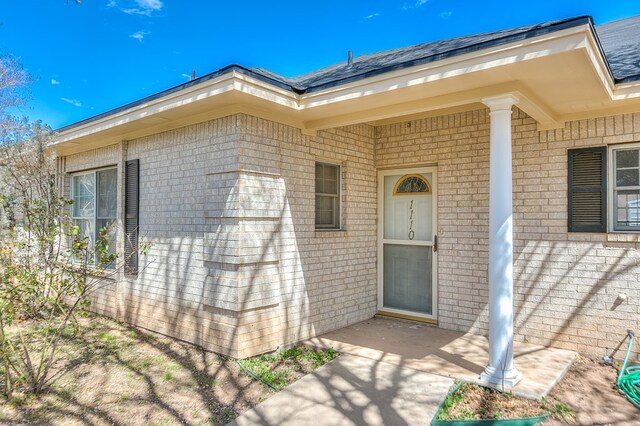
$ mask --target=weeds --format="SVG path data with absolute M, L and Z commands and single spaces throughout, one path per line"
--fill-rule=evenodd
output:
M 552 405 L 549 405 L 548 401 L 544 400 L 545 405 L 553 418 L 565 422 L 572 422 L 575 418 L 575 411 L 570 407 L 566 404 L 562 402 L 558 402 Z
M 438 420 L 493 420 L 545 416 L 549 410 L 543 403 L 518 397 L 510 392 L 504 393 L 494 389 L 484 387 L 469 383 L 463 383 L 455 387 L 447 397 L 438 415 Z
M 330 361 L 339 355 L 337 351 L 330 349 L 322 351 L 317 351 L 304 346 L 300 346 L 285 351 L 277 352 L 270 354 L 264 354 L 256 357 L 248 358 L 239 361 L 241 365 L 255 375 L 262 381 L 279 391 L 294 380 L 292 373 L 292 368 L 304 372 L 308 372 Z

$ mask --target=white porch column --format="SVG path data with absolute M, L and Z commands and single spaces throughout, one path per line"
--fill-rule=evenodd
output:
M 512 146 L 511 123 L 512 106 L 519 100 L 513 95 L 503 95 L 482 100 L 490 108 L 490 180 L 489 203 L 489 351 L 489 364 L 481 375 L 481 379 L 497 385 L 513 386 L 523 377 L 513 364 L 513 249 L 512 204 Z

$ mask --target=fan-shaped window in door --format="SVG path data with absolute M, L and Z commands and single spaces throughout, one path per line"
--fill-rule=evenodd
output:
M 401 177 L 396 184 L 393 191 L 393 195 L 406 195 L 419 194 L 428 195 L 432 193 L 431 187 L 428 181 L 422 175 L 416 174 L 409 174 Z

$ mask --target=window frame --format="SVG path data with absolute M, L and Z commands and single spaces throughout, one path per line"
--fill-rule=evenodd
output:
M 617 225 L 617 210 L 616 195 L 617 191 L 624 190 L 625 187 L 617 188 L 616 177 L 616 169 L 617 163 L 616 152 L 626 150 L 634 150 L 638 151 L 640 159 L 640 142 L 631 143 L 608 145 L 607 155 L 609 160 L 607 166 L 608 181 L 607 188 L 607 212 L 609 217 L 608 224 L 608 233 L 640 233 L 640 225 L 636 227 L 621 227 Z M 640 185 L 631 188 L 640 190 Z M 639 162 L 639 176 L 640 174 L 640 161 Z
M 113 223 L 116 224 L 118 219 L 118 213 L 119 193 L 118 182 L 119 178 L 117 164 L 103 167 L 75 172 L 69 173 L 69 192 L 70 198 L 73 202 L 70 206 L 70 218 L 72 222 L 79 220 L 89 220 L 93 221 L 92 234 L 92 242 L 94 245 L 97 240 L 99 230 L 97 226 L 99 221 L 113 219 Z M 98 173 L 106 170 L 115 170 L 116 174 L 115 188 L 116 206 L 116 211 L 114 217 L 99 217 L 98 212 L 99 209 L 98 198 L 99 185 L 98 180 Z M 84 176 L 87 175 L 94 175 L 93 214 L 92 218 L 82 217 L 78 217 L 74 215 L 75 199 L 75 191 L 74 178 L 80 176 Z M 89 263 L 92 265 L 97 265 L 97 260 L 94 253 L 94 259 Z M 115 253 L 117 253 L 117 234 L 116 236 L 116 242 L 114 246 Z
M 342 213 L 343 209 L 342 196 L 342 182 L 343 180 L 342 175 L 343 167 L 342 163 L 334 161 L 321 159 L 316 159 L 314 162 L 314 229 L 317 231 L 334 231 L 343 229 L 343 220 Z M 337 194 L 325 193 L 319 193 L 316 189 L 318 176 L 316 170 L 316 169 L 319 164 L 337 168 Z M 323 225 L 317 223 L 317 197 L 319 196 L 332 197 L 337 203 L 336 210 L 338 211 L 333 213 L 335 223 L 331 225 Z

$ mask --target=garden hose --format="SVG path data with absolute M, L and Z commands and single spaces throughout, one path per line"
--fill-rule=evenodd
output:
M 640 366 L 634 366 L 626 368 L 633 344 L 634 336 L 635 336 L 633 331 L 629 330 L 628 333 L 629 340 L 628 347 L 624 361 L 619 372 L 617 384 L 619 389 L 623 391 L 629 401 L 633 403 L 636 407 L 640 408 Z
M 241 368 L 241 370 L 245 372 L 245 374 L 262 383 L 268 387 L 275 392 L 278 392 L 279 390 L 271 384 L 262 379 L 262 378 L 247 368 L 242 364 L 240 359 L 235 359 L 236 364 Z

